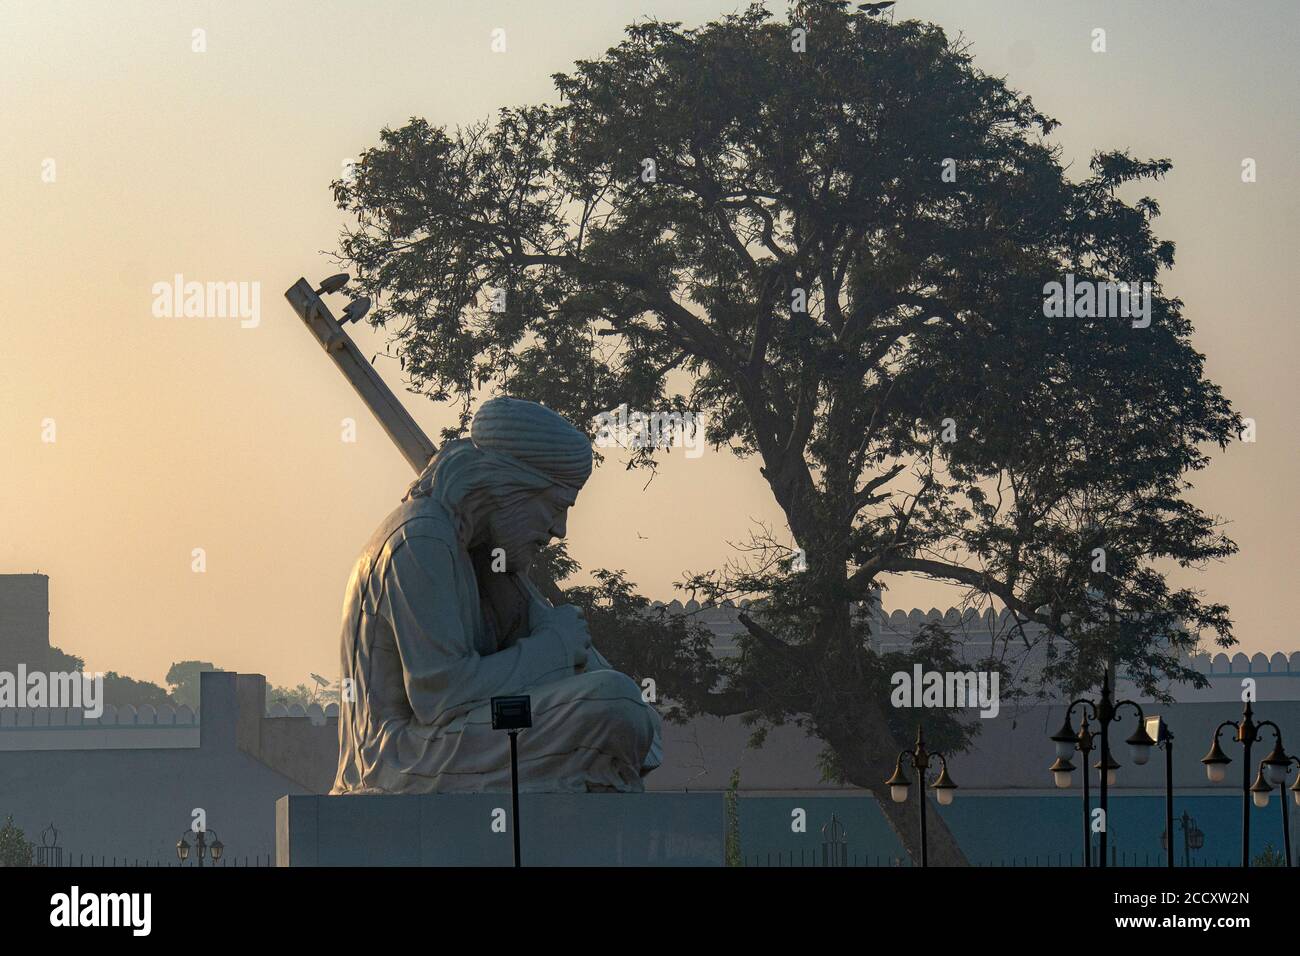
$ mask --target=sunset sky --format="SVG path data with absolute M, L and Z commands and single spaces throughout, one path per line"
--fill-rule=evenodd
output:
M 626 23 L 648 15 L 697 25 L 743 3 L 588 0 L 98 2 L 7 1 L 0 5 L 0 270 L 4 292 L 0 386 L 0 573 L 41 571 L 51 576 L 51 640 L 89 665 L 161 682 L 171 661 L 197 658 L 290 685 L 337 672 L 339 614 L 349 568 L 372 530 L 402 496 L 413 474 L 282 298 L 297 277 L 324 278 L 343 222 L 328 188 L 348 160 L 414 115 L 448 126 L 484 118 L 500 106 L 555 100 L 550 75 L 617 42 Z M 1184 300 L 1211 377 L 1258 427 L 1258 442 L 1233 446 L 1196 479 L 1193 501 L 1224 518 L 1242 553 L 1225 563 L 1174 576 L 1231 605 L 1243 651 L 1298 648 L 1292 624 L 1298 567 L 1296 309 L 1298 104 L 1295 60 L 1300 24 L 1295 2 L 958 2 L 899 0 L 899 15 L 933 20 L 969 40 L 978 66 L 1008 79 L 1064 125 L 1053 135 L 1080 173 L 1094 147 L 1172 158 L 1173 174 L 1150 189 L 1164 210 L 1156 231 L 1177 243 L 1177 264 L 1164 286 Z M 683 572 L 717 567 L 758 520 L 782 526 L 756 464 L 709 450 L 695 460 L 674 451 L 652 483 L 611 457 L 590 481 L 570 519 L 570 553 L 587 568 L 623 568 L 650 598 L 669 599 Z M 154 317 L 152 287 L 180 273 L 186 280 L 260 283 L 260 321 Z M 886 607 L 949 607 L 962 592 L 916 579 L 892 579 Z M 447 410 L 403 392 L 413 416 L 433 435 L 452 418 Z M 355 334 L 367 356 L 383 348 L 383 338 L 366 328 Z M 340 441 L 340 421 L 351 416 L 360 427 L 355 445 Z M 397 362 L 380 358 L 376 367 L 400 391 Z M 1258 182 L 1240 181 L 1244 157 L 1257 160 Z M 1107 30 L 1107 53 L 1090 51 L 1095 27 Z M 191 571 L 192 549 L 206 550 L 207 572 Z M 490 50 L 493 29 L 505 29 L 506 52 Z M 193 30 L 206 30 L 207 52 L 192 52 Z M 41 441 L 45 420 L 53 419 L 57 441 Z

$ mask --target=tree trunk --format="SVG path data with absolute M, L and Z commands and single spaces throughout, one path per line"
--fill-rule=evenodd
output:
M 916 866 L 921 866 L 920 822 L 915 788 L 903 804 L 894 803 L 884 782 L 893 773 L 898 755 L 904 747 L 895 741 L 884 713 L 879 705 L 862 701 L 846 720 L 846 714 L 812 715 L 819 734 L 834 749 L 848 781 L 871 792 L 879 805 L 882 813 Z M 853 660 L 857 642 L 852 627 L 852 606 L 848 602 L 830 601 L 819 616 L 815 641 L 821 648 L 842 648 L 841 660 Z M 933 801 L 926 795 L 928 863 L 937 866 L 968 866 L 967 861 L 955 839 L 938 813 Z M 827 548 L 831 555 L 824 572 L 828 582 L 842 574 L 849 558 L 848 553 Z M 907 771 L 914 787 L 925 788 L 925 780 L 916 780 L 917 773 L 909 767 Z M 822 570 L 810 554 L 810 575 Z M 847 532 L 832 539 L 839 544 L 847 541 Z M 835 594 L 834 588 L 828 584 L 822 593 Z M 855 678 L 860 681 L 865 675 L 858 673 Z
M 893 739 L 883 713 L 877 708 L 872 708 L 865 716 L 865 725 L 849 729 L 818 724 L 818 732 L 834 750 L 849 782 L 871 792 L 876 799 L 885 818 L 915 865 L 920 867 L 921 859 L 919 824 L 916 793 L 912 790 L 907 801 L 902 804 L 894 803 L 884 782 L 893 773 L 898 753 L 904 748 Z M 932 866 L 969 866 L 968 862 L 952 834 L 938 813 L 934 801 L 927 796 L 928 863 Z M 922 783 L 909 765 L 904 767 L 914 789 Z

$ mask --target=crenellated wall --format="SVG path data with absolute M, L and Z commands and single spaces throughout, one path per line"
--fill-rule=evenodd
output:
M 52 823 L 59 832 L 59 843 L 75 863 L 80 855 L 164 863 L 174 862 L 176 841 L 189 827 L 196 809 L 205 812 L 208 827 L 219 835 L 232 859 L 273 853 L 274 846 L 274 802 L 283 794 L 316 792 L 294 778 L 303 775 L 294 763 L 281 769 L 271 764 L 277 744 L 263 745 L 262 726 L 277 723 L 264 716 L 265 685 L 262 676 L 210 671 L 201 675 L 200 714 L 184 723 L 157 723 L 159 714 L 143 709 L 106 710 L 100 721 L 46 725 L 35 723 L 0 727 L 5 772 L 0 775 L 0 814 L 10 814 L 30 838 Z M 327 748 L 314 754 L 309 738 L 292 744 L 290 750 L 315 764 L 335 762 Z M 163 719 L 187 716 L 187 707 L 172 714 L 162 711 Z M 309 728 L 322 737 L 332 728 Z
M 887 612 L 878 605 L 863 611 L 871 614 L 871 646 L 878 652 L 906 652 L 926 624 L 941 623 L 958 644 L 959 655 L 972 667 L 995 650 L 1005 661 L 1020 665 L 1019 672 L 1032 674 L 1037 659 L 1045 653 L 1045 628 L 1033 622 L 1021 622 L 1008 610 L 956 608 Z M 1169 685 L 1164 689 L 1180 701 L 1208 701 L 1240 699 L 1242 677 L 1255 678 L 1260 699 L 1300 700 L 1300 651 L 1252 654 L 1200 653 L 1184 658 L 1186 665 L 1210 678 L 1207 688 L 1195 688 L 1188 685 Z M 739 612 L 755 606 L 748 601 L 707 607 L 694 600 L 666 602 L 655 602 L 654 606 L 675 614 L 687 614 L 715 634 L 714 650 L 720 657 L 731 657 L 739 653 L 734 638 L 746 631 L 738 619 Z M 1024 654 L 1020 628 L 1035 648 L 1028 655 Z M 1131 694 L 1132 688 L 1121 679 L 1120 687 Z
M 199 746 L 198 718 L 188 706 L 177 708 L 166 705 L 156 709 L 152 705 L 118 707 L 107 705 L 99 717 L 87 717 L 81 708 L 0 708 L 0 752 L 25 750 L 140 749 L 186 748 Z
M 7 772 L 0 776 L 0 808 L 32 835 L 54 822 L 68 852 L 168 862 L 193 810 L 200 807 L 235 857 L 273 852 L 276 800 L 284 794 L 327 793 L 333 782 L 338 755 L 338 706 L 266 706 L 266 681 L 261 675 L 203 673 L 200 713 L 184 708 L 108 707 L 96 721 L 69 710 L 0 710 L 0 744 Z M 787 794 L 849 796 L 862 791 L 822 779 L 817 757 L 823 745 L 793 724 L 774 728 L 760 750 L 747 746 L 753 728 L 739 718 L 700 717 L 684 725 L 664 726 L 664 764 L 646 779 L 648 790 L 666 792 L 725 790 L 738 770 L 741 792 L 753 796 Z M 1177 704 L 1144 707 L 1165 717 L 1177 737 L 1175 771 L 1180 792 L 1218 798 L 1231 792 L 1231 785 L 1209 786 L 1199 761 L 1214 725 L 1239 715 L 1242 679 L 1255 681 L 1257 716 L 1277 720 L 1289 740 L 1300 739 L 1300 654 L 1199 656 L 1191 661 L 1210 680 L 1207 689 L 1174 688 Z M 1071 798 L 1072 791 L 1053 791 L 1047 768 L 1055 754 L 1048 736 L 1061 721 L 1062 707 L 1051 704 L 1019 707 L 1006 703 L 996 718 L 983 721 L 971 752 L 953 756 L 953 774 L 968 797 Z M 989 637 L 1016 625 L 1011 616 L 950 611 L 878 613 L 871 643 L 882 649 L 905 650 L 918 630 L 929 621 L 943 621 L 974 661 L 986 654 Z M 714 633 L 720 653 L 735 653 L 741 606 L 707 608 L 674 602 L 668 609 L 691 614 Z M 1146 767 L 1124 767 L 1116 794 L 1155 793 L 1160 777 L 1159 754 Z M 917 709 L 914 720 L 925 722 L 926 709 Z

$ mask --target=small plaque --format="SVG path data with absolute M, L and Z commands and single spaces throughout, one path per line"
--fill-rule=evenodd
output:
M 514 730 L 532 727 L 531 708 L 531 698 L 527 695 L 515 696 L 497 697 L 491 699 L 492 728 L 499 730 Z

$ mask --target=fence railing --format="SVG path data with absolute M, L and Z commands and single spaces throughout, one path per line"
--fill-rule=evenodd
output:
M 747 867 L 825 867 L 820 850 L 804 850 L 797 854 L 790 850 L 782 850 L 743 855 L 743 865 Z M 1081 854 L 1059 852 L 1052 854 L 1024 855 L 985 860 L 972 860 L 971 865 L 979 867 L 1076 867 L 1081 865 Z M 910 867 L 914 864 L 908 859 L 884 855 L 849 852 L 846 866 L 851 867 Z M 1164 868 L 1166 858 L 1161 854 L 1119 852 L 1113 856 L 1110 866 L 1137 868 Z M 1192 858 L 1191 867 L 1229 867 L 1239 865 L 1240 861 L 1202 858 Z M 1176 867 L 1183 868 L 1181 855 L 1176 861 Z
M 1082 865 L 1080 855 L 1076 853 L 1066 854 L 1065 853 L 1016 856 L 972 863 L 976 866 L 987 867 L 1076 867 Z M 1112 856 L 1109 866 L 1135 868 L 1166 868 L 1166 859 L 1164 853 L 1127 853 L 1122 851 Z M 1240 861 L 1200 858 L 1194 858 L 1189 862 L 1192 868 L 1209 867 L 1238 866 Z M 1185 868 L 1181 854 L 1175 860 L 1176 868 Z M 1094 853 L 1092 866 L 1096 867 L 1096 854 Z
M 100 854 L 81 854 L 64 851 L 55 863 L 46 865 L 69 867 L 110 867 L 193 868 L 198 864 L 192 860 L 182 864 L 176 859 L 162 860 Z M 204 862 L 203 868 L 250 867 L 274 867 L 273 854 L 263 854 L 236 856 L 225 856 L 219 861 L 215 863 L 209 860 Z
M 747 867 L 808 867 L 827 868 L 821 848 L 811 850 L 801 850 L 797 856 L 792 850 L 747 854 L 743 856 L 743 865 Z M 844 862 L 830 864 L 829 868 L 846 867 L 871 867 L 912 866 L 910 860 L 893 857 L 847 852 Z

